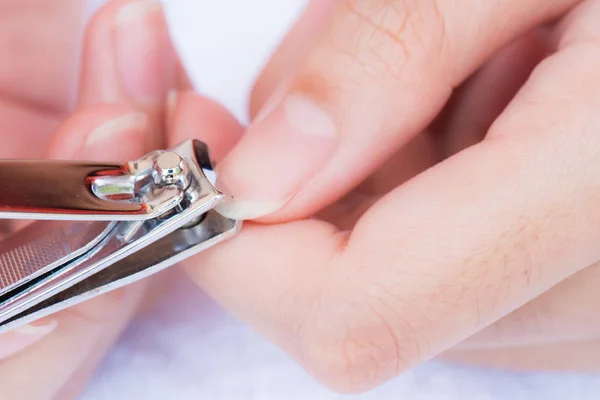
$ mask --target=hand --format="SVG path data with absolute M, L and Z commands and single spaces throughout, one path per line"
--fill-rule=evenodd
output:
M 75 158 L 107 161 L 132 159 L 164 145 L 165 106 L 169 89 L 185 90 L 189 86 L 170 40 L 160 3 L 152 0 L 119 0 L 111 2 L 98 13 L 88 27 L 83 43 L 83 55 L 79 50 L 84 25 L 83 14 L 84 1 L 44 0 L 12 1 L 0 0 L 0 52 L 3 61 L 0 65 L 0 123 L 2 139 L 0 158 Z M 133 313 L 137 310 L 148 283 L 144 282 L 108 294 L 0 336 L 0 397 L 10 399 L 68 399 L 76 396 L 107 349 L 118 336 Z M 17 226 L 5 224 L 3 229 L 9 233 Z
M 239 236 L 187 262 L 188 273 L 207 292 L 282 347 L 320 381 L 341 392 L 366 390 L 424 361 L 454 349 L 454 358 L 506 365 L 521 361 L 520 367 L 598 368 L 596 349 L 584 346 L 600 337 L 598 305 L 600 215 L 598 205 L 600 186 L 599 140 L 600 90 L 599 67 L 600 1 L 546 0 L 520 1 L 424 1 L 314 1 L 258 81 L 253 98 L 254 121 L 236 147 L 218 164 L 219 184 L 237 197 L 237 207 L 223 210 L 227 215 L 252 219 Z M 534 355 L 539 358 L 514 360 L 514 354 Z M 566 359 L 565 349 L 579 350 Z M 240 131 L 233 123 L 227 130 Z

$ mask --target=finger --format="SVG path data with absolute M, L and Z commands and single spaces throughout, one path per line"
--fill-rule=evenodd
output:
M 58 159 L 69 159 L 75 156 L 85 159 L 123 162 L 133 157 L 141 155 L 149 124 L 147 115 L 121 104 L 100 104 L 79 111 L 66 120 L 56 133 L 49 145 L 49 156 Z M 83 125 L 86 129 L 81 129 Z
M 0 66 L 0 90 L 4 99 L 10 98 L 17 103 L 33 104 L 41 110 L 66 112 L 72 107 L 75 97 L 80 55 L 79 49 L 85 21 L 84 16 L 85 1 L 80 0 L 27 0 L 23 1 L 0 1 L 0 54 L 3 60 Z
M 196 138 L 207 144 L 212 159 L 217 162 L 223 158 L 239 140 L 244 129 L 237 121 L 223 106 L 208 98 L 190 91 L 173 92 L 169 100 L 169 108 L 167 122 L 168 140 L 169 146 L 175 146 L 190 138 Z
M 27 0 L 25 1 L 0 1 L 0 57 L 2 61 L 0 68 L 0 138 L 2 142 L 0 149 L 0 158 L 40 158 L 46 154 L 48 141 L 73 104 L 75 95 L 80 45 L 84 21 L 84 0 Z
M 122 321 L 112 321 L 113 330 L 103 330 L 101 337 L 97 338 L 92 348 L 90 353 L 86 354 L 86 359 L 74 373 L 69 378 L 66 384 L 62 386 L 55 396 L 53 400 L 66 400 L 70 399 L 74 400 L 79 399 L 99 366 L 102 362 L 106 355 L 113 346 L 123 332 L 127 323 L 134 318 L 139 309 L 146 305 L 146 299 L 147 288 L 143 288 L 144 297 L 140 294 L 134 302 L 136 303 L 131 312 L 124 315 L 116 315 L 112 317 Z
M 455 90 L 452 98 L 430 128 L 433 132 L 440 151 L 440 159 L 445 159 L 481 141 L 495 120 L 502 112 L 525 82 L 537 64 L 545 58 L 551 50 L 547 48 L 545 37 L 541 32 L 537 30 L 518 39 L 499 51 L 461 86 Z
M 600 276 L 600 267 L 598 263 L 594 264 L 553 288 L 475 335 L 459 345 L 458 350 L 482 350 L 482 356 L 476 356 L 472 353 L 474 359 L 482 358 L 487 349 L 510 348 L 539 345 L 560 346 L 560 343 L 591 340 L 600 338 L 600 327 L 596 315 L 597 306 L 600 302 L 595 286 Z M 562 22 L 554 31 L 555 39 L 565 45 L 571 41 L 583 40 L 589 33 L 586 29 L 590 24 L 585 16 L 589 13 L 600 13 L 593 2 L 587 2 Z M 513 363 L 521 365 L 520 362 Z
M 598 167 L 595 140 L 598 126 L 593 116 L 599 113 L 597 69 L 600 63 L 589 36 L 595 32 L 598 1 L 579 12 L 580 24 L 573 23 L 563 36 L 562 49 L 536 69 L 526 85 L 490 130 L 489 138 L 423 173 L 381 200 L 361 219 L 352 233 L 340 232 L 318 221 L 304 221 L 273 226 L 247 225 L 240 236 L 199 256 L 197 268 L 190 267 L 191 276 L 210 294 L 279 343 L 321 381 L 339 390 L 364 390 L 446 350 L 528 302 L 576 272 L 600 260 L 596 237 L 600 235 L 600 216 L 597 211 Z
M 24 400 L 52 399 L 57 398 L 68 399 L 64 397 L 57 397 L 65 384 L 82 366 L 94 361 L 96 350 L 103 350 L 117 338 L 133 313 L 141 298 L 141 293 L 134 292 L 134 287 L 129 287 L 123 292 L 115 292 L 79 307 L 62 312 L 57 318 L 58 324 L 56 329 L 46 337 L 25 350 L 0 363 L 0 381 L 5 395 Z M 94 302 L 102 302 L 101 308 L 110 309 L 110 313 L 104 312 L 104 316 L 95 319 L 90 309 L 94 306 Z
M 452 350 L 445 353 L 441 356 L 443 360 L 462 365 L 472 365 L 485 366 L 504 370 L 537 372 L 544 371 L 563 372 L 598 373 L 600 369 L 600 341 L 596 340 L 570 342 L 524 347 L 520 346 L 499 350 L 482 350 L 462 351 Z
M 448 100 L 453 88 L 468 76 L 487 57 L 503 45 L 538 24 L 556 17 L 575 4 L 577 0 L 545 1 L 472 2 L 458 7 L 452 2 L 426 1 L 342 1 L 312 50 L 290 82 L 278 88 L 239 144 L 219 167 L 219 181 L 237 197 L 236 209 L 221 210 L 231 216 L 251 218 L 273 213 L 286 205 L 286 210 L 271 218 L 279 220 L 307 216 L 329 204 L 366 177 L 400 147 L 425 128 Z M 505 18 L 511 18 L 511 24 L 504 24 Z
M 340 0 L 314 0 L 309 2 L 306 9 L 284 39 L 279 45 L 255 82 L 251 92 L 250 105 L 250 115 L 253 120 L 282 79 L 295 70 L 309 51 L 311 46 L 316 41 L 318 33 L 322 30 L 327 20 Z
M 367 179 L 361 183 L 353 190 L 336 202 L 315 214 L 316 218 L 330 223 L 342 230 L 351 230 L 366 211 L 391 190 L 419 174 L 437 163 L 440 152 L 435 140 L 429 131 L 425 131 L 403 147 Z
M 162 6 L 160 0 L 115 0 L 103 7 L 93 18 L 84 41 L 86 55 L 83 60 L 83 70 L 80 83 L 79 108 L 97 104 L 121 102 L 148 114 L 150 124 L 150 130 L 144 147 L 146 151 L 164 147 L 164 109 L 168 93 L 184 81 L 180 64 L 170 37 Z
M 20 103 L 16 103 L 11 99 L 5 99 L 0 97 L 0 140 L 2 140 L 2 146 L 0 146 L 0 158 L 7 159 L 22 158 L 29 159 L 42 158 L 47 152 L 47 146 L 52 134 L 58 127 L 64 118 L 64 114 L 53 112 L 41 112 L 36 108 L 31 108 L 30 104 Z
M 597 310 L 600 303 L 600 296 L 597 289 L 600 278 L 600 263 L 596 263 L 578 273 L 486 328 L 456 346 L 456 350 L 488 350 L 547 345 L 594 340 L 600 338 L 600 320 L 597 315 Z

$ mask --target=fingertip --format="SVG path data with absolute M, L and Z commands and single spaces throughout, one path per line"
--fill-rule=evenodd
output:
M 188 90 L 189 91 L 169 91 L 167 103 L 167 120 L 169 136 L 168 142 L 171 147 L 191 138 L 196 138 L 207 144 L 210 150 L 211 158 L 218 162 L 228 153 L 241 138 L 244 128 L 224 106 L 211 99 Z
M 239 199 L 235 199 L 217 205 L 215 209 L 225 217 L 236 220 L 257 220 L 283 208 L 287 202 L 286 200 L 280 201 L 270 201 L 256 202 Z M 216 181 L 216 187 L 223 192 L 229 195 L 234 193 L 218 180 Z
M 144 140 L 148 127 L 147 117 L 144 113 L 135 111 L 123 105 L 111 104 L 104 104 L 80 110 L 67 119 L 58 130 L 50 142 L 48 157 L 56 159 L 70 159 L 78 157 L 87 159 L 122 162 L 136 156 L 140 156 L 144 150 Z
M 207 144 L 210 150 L 211 158 L 216 162 L 217 176 L 231 173 L 231 168 L 220 169 L 219 163 L 233 148 L 239 141 L 242 136 L 244 128 L 225 107 L 210 98 L 196 94 L 192 91 L 181 91 L 171 90 L 167 97 L 167 122 L 170 135 L 169 142 L 171 147 L 189 138 L 196 138 Z M 218 205 L 218 211 L 227 217 L 240 220 L 256 219 L 283 207 L 288 199 L 259 202 L 247 201 L 243 199 L 238 199 Z M 216 185 L 220 190 L 230 195 L 235 193 L 227 185 L 227 180 L 231 180 L 231 177 L 224 177 L 229 179 L 218 178 Z
M 243 213 L 253 215 L 257 218 L 276 213 L 295 196 L 320 172 L 337 151 L 340 137 L 338 126 L 328 112 L 307 96 L 297 93 L 283 93 L 280 99 L 278 95 L 272 99 L 275 105 L 267 105 L 263 108 L 270 111 L 265 115 L 261 112 L 249 128 L 241 141 L 223 161 L 219 167 L 219 180 L 221 185 L 228 188 L 231 194 L 239 201 L 237 211 L 244 207 Z
M 157 0 L 116 0 L 106 4 L 92 17 L 85 35 L 83 60 L 79 98 L 79 103 L 83 106 L 100 102 L 109 102 L 124 101 L 138 105 L 162 103 L 167 91 L 177 83 L 178 77 L 178 59 L 170 37 L 161 2 Z
M 33 345 L 40 340 L 55 330 L 58 324 L 57 320 L 42 320 L 21 326 L 13 330 L 7 332 L 0 335 L 0 360 L 6 359 L 17 353 L 18 353 Z
M 119 85 L 114 66 L 115 61 L 112 36 L 113 26 L 116 12 L 123 2 L 122 0 L 109 2 L 100 7 L 89 20 L 84 36 L 82 61 L 77 104 L 80 108 L 94 103 L 107 102 L 119 98 Z

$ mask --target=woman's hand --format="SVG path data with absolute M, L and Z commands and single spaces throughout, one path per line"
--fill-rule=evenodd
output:
M 0 0 L 0 135 L 2 142 L 0 158 L 76 158 L 92 160 L 128 160 L 165 145 L 164 131 L 167 94 L 170 89 L 185 89 L 188 85 L 170 40 L 160 3 L 152 0 L 118 0 L 110 2 L 94 17 L 83 40 L 83 55 L 80 51 L 84 21 L 84 0 Z M 147 281 L 108 294 L 0 336 L 0 397 L 8 399 L 67 399 L 75 397 L 106 351 L 118 336 L 140 303 Z M 19 227 L 14 224 L 3 224 L 4 235 Z
M 258 114 L 240 142 L 219 165 L 219 184 L 237 197 L 236 207 L 221 210 L 231 216 L 256 219 L 236 238 L 187 262 L 189 273 L 202 288 L 285 349 L 322 382 L 340 391 L 358 391 L 372 387 L 415 365 L 454 348 L 456 357 L 465 360 L 494 354 L 493 349 L 506 349 L 508 365 L 516 354 L 548 355 L 554 343 L 567 367 L 597 368 L 588 358 L 564 359 L 564 349 L 577 346 L 600 337 L 598 284 L 600 280 L 600 118 L 600 0 L 413 1 L 401 0 L 315 1 L 273 59 L 255 88 L 253 111 Z M 544 358 L 541 367 L 562 366 L 557 355 Z M 232 122 L 226 130 L 238 132 L 241 128 Z M 525 367 L 538 367 L 534 360 L 526 360 Z

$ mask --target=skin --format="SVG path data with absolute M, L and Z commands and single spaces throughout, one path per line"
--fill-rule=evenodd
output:
M 238 237 L 185 263 L 191 278 L 226 307 L 282 347 L 324 385 L 341 392 L 365 391 L 428 359 L 441 356 L 455 361 L 521 369 L 553 369 L 598 370 L 593 354 L 600 329 L 596 318 L 598 269 L 597 156 L 595 141 L 598 114 L 595 40 L 600 32 L 593 21 L 600 13 L 599 1 L 491 2 L 457 6 L 453 2 L 365 1 L 313 2 L 256 83 L 251 110 L 257 115 L 236 147 L 219 163 L 219 184 L 235 195 L 239 206 L 221 210 L 229 215 L 253 219 Z
M 597 116 L 600 111 L 597 45 L 600 4 L 597 0 L 505 1 L 464 3 L 402 0 L 321 0 L 312 3 L 256 82 L 251 108 L 255 121 L 245 130 L 217 104 L 193 94 L 174 56 L 171 64 L 130 62 L 136 81 L 125 85 L 111 61 L 120 56 L 111 39 L 120 6 L 134 1 L 118 0 L 104 7 L 87 30 L 77 102 L 69 107 L 74 85 L 64 73 L 78 58 L 55 43 L 57 64 L 39 84 L 53 83 L 46 92 L 26 88 L 36 69 L 13 67 L 22 79 L 0 79 L 9 107 L 0 114 L 22 130 L 25 123 L 34 125 L 27 137 L 46 138 L 50 157 L 133 157 L 154 146 L 175 144 L 199 131 L 217 155 L 220 185 L 236 197 L 238 205 L 221 211 L 251 220 L 237 237 L 184 263 L 186 272 L 204 290 L 280 346 L 326 386 L 342 392 L 363 392 L 432 357 L 508 368 L 596 370 L 595 352 L 600 325 L 596 316 L 600 221 L 598 210 Z M 56 329 L 24 348 L 16 348 L 0 362 L 0 387 L 4 393 L 19 393 L 22 399 L 72 398 L 149 291 L 143 283 L 54 315 Z M 152 46 L 169 41 L 160 13 L 147 20 L 125 23 Z M 6 137 L 11 157 L 39 156 L 19 138 Z M 16 26 L 12 37 L 29 37 L 36 44 L 50 35 Z M 56 2 L 57 18 L 72 18 L 79 3 Z M 99 126 L 110 133 L 108 144 L 100 140 L 84 145 Z M 71 38 L 76 29 L 60 23 L 63 37 Z M 25 15 L 41 3 L 10 9 Z M 180 93 L 166 102 L 167 92 L 174 87 Z M 33 385 L 25 376 L 41 377 Z

